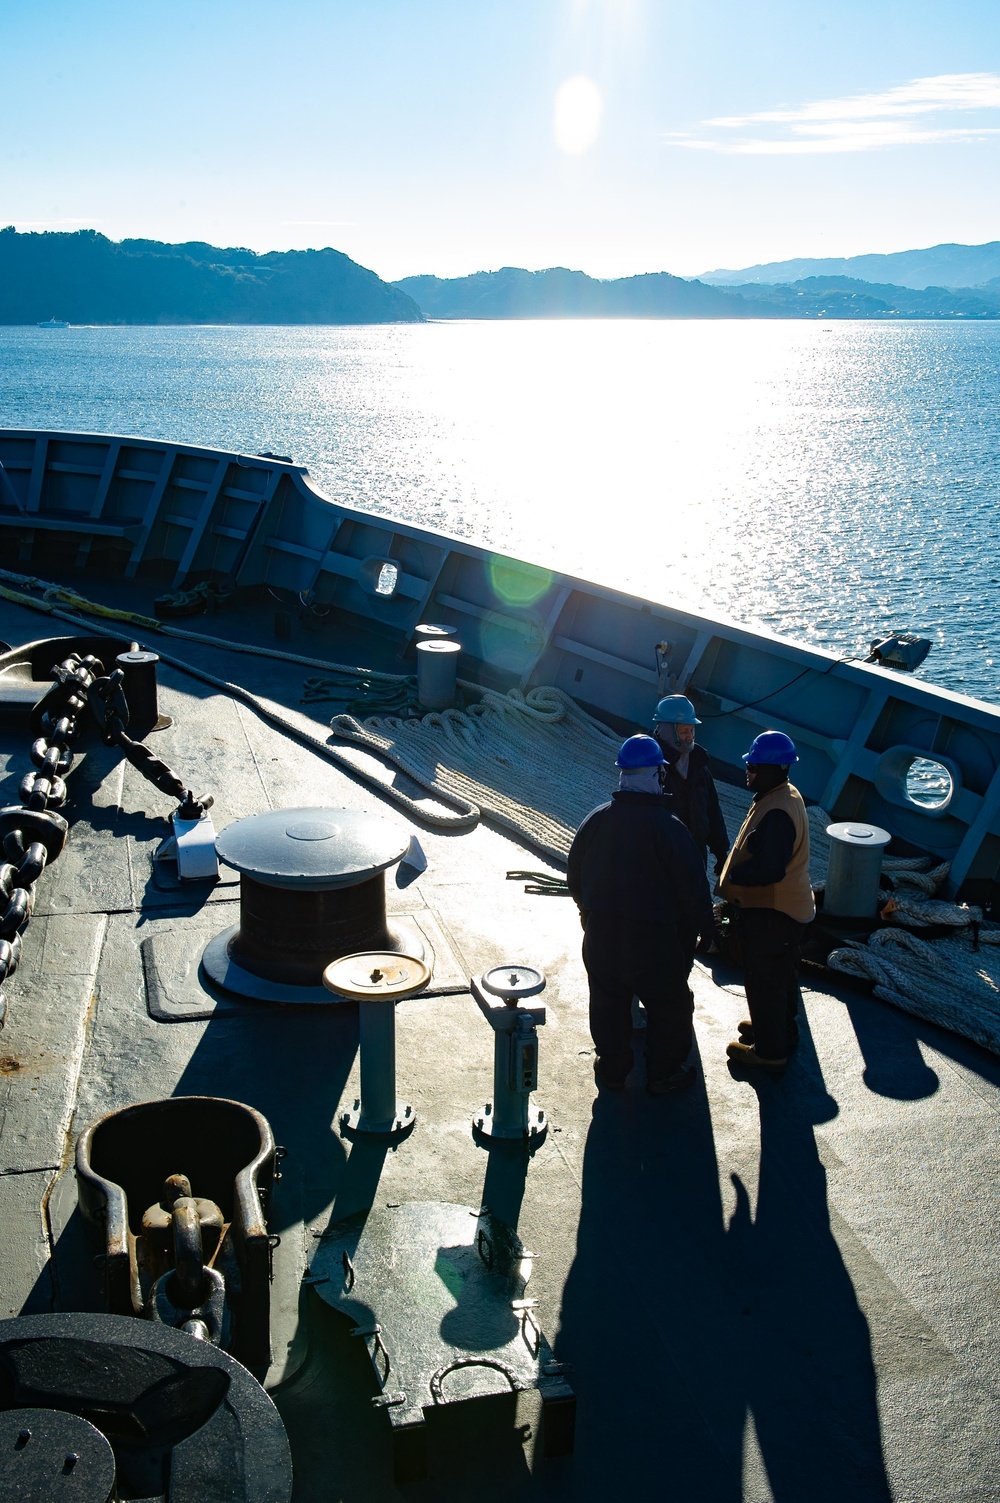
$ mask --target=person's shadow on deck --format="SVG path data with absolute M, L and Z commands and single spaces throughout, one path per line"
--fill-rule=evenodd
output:
M 700 1084 L 689 1096 L 663 1101 L 604 1095 L 596 1101 L 584 1159 L 582 1209 L 576 1258 L 566 1285 L 556 1356 L 572 1364 L 580 1408 L 575 1476 L 565 1482 L 577 1498 L 659 1494 L 707 1503 L 728 1503 L 771 1495 L 777 1503 L 888 1503 L 869 1329 L 830 1226 L 825 1177 L 813 1135 L 813 1122 L 830 1100 L 811 1078 L 758 1081 L 762 1149 L 755 1212 L 743 1181 L 734 1175 L 737 1208 L 725 1224 L 708 1102 Z

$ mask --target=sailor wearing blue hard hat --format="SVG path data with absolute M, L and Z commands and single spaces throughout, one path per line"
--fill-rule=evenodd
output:
M 780 1074 L 798 1038 L 796 1016 L 800 1000 L 796 969 L 799 943 L 805 925 L 815 917 L 815 904 L 809 877 L 809 827 L 802 795 L 788 780 L 789 769 L 799 760 L 793 741 L 783 732 L 771 730 L 757 736 L 745 756 L 747 786 L 753 790 L 754 799 L 725 863 L 718 887 L 722 898 L 739 905 L 738 931 L 743 953 L 744 982 L 750 1018 L 739 1025 L 740 1039 L 727 1046 L 730 1061 Z
M 663 788 L 673 798 L 673 811 L 689 830 L 704 857 L 707 847 L 714 859 L 716 876 L 720 875 L 729 847 L 729 838 L 706 751 L 696 743 L 696 727 L 701 724 L 689 699 L 685 695 L 673 694 L 659 699 L 653 715 L 652 732 L 665 757 L 660 776 Z
M 655 738 L 637 734 L 623 742 L 616 760 L 620 783 L 611 800 L 588 815 L 575 836 L 568 858 L 568 887 L 579 908 L 584 929 L 583 955 L 590 989 L 590 1025 L 596 1051 L 595 1076 L 600 1089 L 622 1089 L 633 1064 L 631 999 L 637 995 L 646 1007 L 647 1090 L 656 1095 L 672 1093 L 693 1083 L 696 1071 L 687 1061 L 692 1047 L 692 998 L 687 981 L 699 935 L 713 932 L 713 912 L 703 861 L 687 829 L 671 812 L 671 800 L 660 791 L 659 772 L 665 758 Z

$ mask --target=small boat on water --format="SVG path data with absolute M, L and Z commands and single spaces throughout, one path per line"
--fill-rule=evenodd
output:
M 595 1097 L 580 930 L 551 834 L 585 768 L 603 798 L 618 737 L 646 725 L 661 693 L 689 695 L 719 783 L 738 807 L 741 754 L 761 728 L 783 728 L 800 748 L 795 783 L 835 821 L 888 832 L 897 861 L 950 863 L 947 897 L 990 901 L 1000 865 L 1000 709 L 887 670 L 605 587 L 327 499 L 291 460 L 132 437 L 0 429 L 0 670 L 0 974 L 7 1007 L 0 1053 L 0 1502 L 57 1495 L 70 1455 L 96 1497 L 283 1503 L 299 1503 L 399 1499 L 398 1484 L 422 1477 L 441 1503 L 547 1503 L 670 1494 L 707 1503 L 998 1497 L 997 1136 L 1000 1059 L 968 1038 L 809 971 L 797 1055 L 783 1080 L 738 1080 L 725 1061 L 745 1005 L 738 972 L 713 955 L 692 970 L 701 1082 L 683 1098 L 645 1095 L 641 1028 L 629 1089 Z M 520 806 L 470 811 L 470 776 L 423 778 L 420 759 L 391 763 L 378 750 L 431 732 L 463 744 L 508 702 L 517 714 L 485 751 L 503 786 L 524 773 Z M 418 657 L 453 662 L 460 642 L 459 709 L 420 715 Z M 913 799 L 906 778 L 916 759 L 941 768 L 950 792 L 932 808 Z M 975 936 L 960 942 L 970 978 L 986 966 Z
M 36 326 L 43 329 L 62 329 L 70 327 L 69 322 L 58 320 L 53 317 L 48 320 L 38 322 Z

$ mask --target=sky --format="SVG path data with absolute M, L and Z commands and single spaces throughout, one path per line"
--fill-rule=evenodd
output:
M 273 249 L 333 246 L 389 280 L 420 273 L 454 276 L 506 266 L 568 266 L 602 278 L 665 270 L 684 275 L 800 256 L 839 256 L 1000 239 L 1000 4 L 995 0 L 829 0 L 331 0 L 0 0 L 0 222 L 25 230 L 96 229 L 116 240 L 130 236 Z

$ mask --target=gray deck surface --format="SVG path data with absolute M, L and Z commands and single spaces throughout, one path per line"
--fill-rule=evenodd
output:
M 430 864 L 416 882 L 388 884 L 390 907 L 434 928 L 442 965 L 462 979 L 513 958 L 541 967 L 548 977 L 538 1099 L 554 1126 L 533 1160 L 483 1152 L 470 1137 L 470 1114 L 491 1096 L 492 1037 L 469 992 L 404 1002 L 397 1010 L 400 1093 L 417 1107 L 418 1129 L 395 1151 L 346 1144 L 335 1129 L 339 1103 L 358 1092 L 357 1021 L 354 1010 L 248 1007 L 193 1022 L 156 1022 L 148 1013 L 139 944 L 150 936 L 178 974 L 236 914 L 236 887 L 219 886 L 208 901 L 155 885 L 150 855 L 164 833 L 171 803 L 92 738 L 87 758 L 71 775 L 71 844 L 40 882 L 0 1050 L 0 1315 L 99 1306 L 100 1292 L 76 1209 L 71 1156 L 77 1133 L 99 1113 L 153 1096 L 202 1092 L 241 1099 L 264 1112 L 289 1154 L 271 1226 L 283 1239 L 275 1265 L 272 1391 L 293 1443 L 297 1500 L 380 1500 L 404 1495 L 393 1483 L 386 1416 L 370 1409 L 371 1373 L 362 1345 L 300 1280 L 318 1233 L 335 1217 L 400 1199 L 490 1204 L 539 1256 L 528 1292 L 580 1398 L 575 1456 L 543 1459 L 533 1395 L 519 1399 L 520 1432 L 481 1406 L 440 1414 L 431 1429 L 430 1478 L 404 1494 L 429 1499 L 668 1497 L 707 1503 L 895 1499 L 899 1503 L 995 1499 L 1000 1496 L 997 1184 L 1000 1059 L 856 993 L 806 988 L 802 1048 L 784 1080 L 744 1081 L 731 1076 L 723 1052 L 746 1008 L 737 977 L 714 961 L 695 966 L 696 1030 L 705 1083 L 677 1100 L 646 1097 L 640 1064 L 626 1093 L 595 1099 L 578 918 L 569 899 L 528 896 L 505 872 L 546 862 L 490 826 L 450 837 L 414 825 Z M 377 810 L 406 825 L 402 812 L 228 698 L 166 666 L 161 669 L 161 706 L 177 723 L 150 743 L 196 790 L 215 793 L 215 826 L 268 807 L 315 805 Z M 166 642 L 163 647 L 295 709 L 305 669 Z M 17 642 L 71 630 L 2 603 L 0 637 Z M 28 760 L 27 739 L 1 735 L 2 802 L 12 802 Z M 233 631 L 221 618 L 194 627 Z

